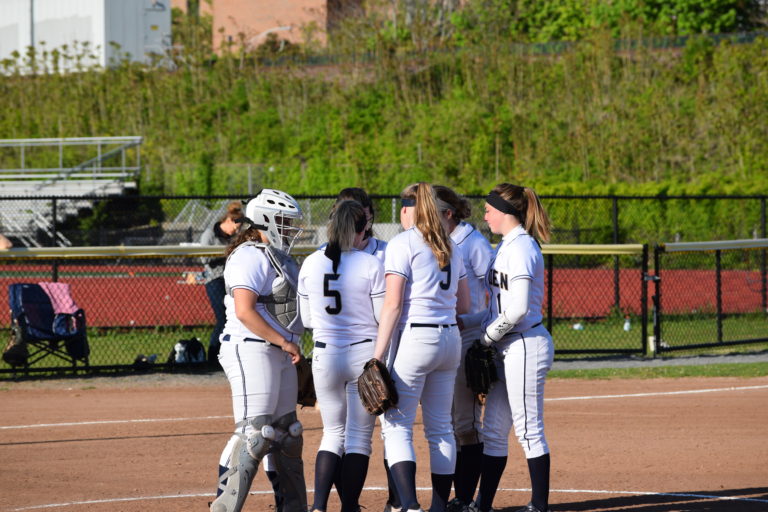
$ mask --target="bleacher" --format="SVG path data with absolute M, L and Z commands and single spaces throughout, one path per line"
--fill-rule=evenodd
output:
M 127 190 L 136 188 L 136 178 L 141 168 L 140 147 L 143 141 L 142 136 L 120 137 L 53 138 L 39 139 L 0 139 L 0 232 L 28 247 L 35 247 L 40 245 L 35 234 L 40 231 L 46 234 L 60 246 L 70 246 L 70 242 L 53 228 L 51 201 L 45 198 L 66 196 L 68 199 L 59 199 L 56 205 L 57 219 L 61 219 L 69 215 L 75 215 L 79 209 L 91 206 L 87 196 L 106 196 L 121 195 Z M 31 199 L 20 208 L 18 201 L 3 201 L 4 197 L 26 197 Z

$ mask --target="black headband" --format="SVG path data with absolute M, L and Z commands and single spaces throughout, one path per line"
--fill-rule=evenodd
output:
M 506 214 L 514 215 L 519 219 L 521 219 L 521 212 L 517 209 L 510 203 L 503 198 L 496 192 L 493 191 L 488 194 L 486 201 L 487 203 L 496 209 Z
M 414 198 L 403 198 L 402 197 L 401 202 L 402 207 L 412 207 L 416 205 L 416 199 Z

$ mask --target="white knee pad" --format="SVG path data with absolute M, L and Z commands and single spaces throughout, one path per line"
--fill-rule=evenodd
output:
M 247 438 L 247 448 L 248 452 L 258 463 L 266 456 L 276 438 L 276 433 L 274 427 L 270 424 L 271 420 L 271 416 L 265 415 L 246 420 L 246 426 L 253 427 L 245 429 L 248 431 Z

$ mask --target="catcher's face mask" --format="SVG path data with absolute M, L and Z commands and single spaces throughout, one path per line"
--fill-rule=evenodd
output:
M 261 193 L 249 202 L 246 207 L 246 216 L 266 234 L 271 246 L 288 254 L 296 240 L 303 230 L 299 223 L 304 217 L 297 201 L 287 193 L 272 189 L 264 189 Z

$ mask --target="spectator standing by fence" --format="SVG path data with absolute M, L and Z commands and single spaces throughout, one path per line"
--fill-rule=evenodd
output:
M 223 300 L 226 294 L 223 274 L 224 270 L 225 259 L 222 253 L 222 257 L 204 258 L 204 282 L 208 298 L 215 317 L 215 324 L 210 336 L 208 350 L 208 361 L 213 365 L 217 365 L 220 345 L 220 336 L 226 322 L 226 313 Z M 232 201 L 227 206 L 224 216 L 213 223 L 203 232 L 199 241 L 201 245 L 215 245 L 228 246 L 238 228 L 237 220 L 243 218 L 242 201 Z
M 9 249 L 13 247 L 13 243 L 6 237 L 4 235 L 0 234 L 0 249 Z

